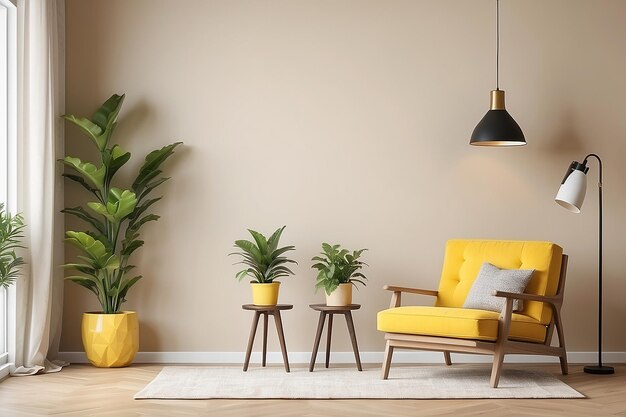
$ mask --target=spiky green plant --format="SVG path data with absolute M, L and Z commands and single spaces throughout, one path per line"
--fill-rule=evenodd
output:
M 114 94 L 89 118 L 70 115 L 62 116 L 68 121 L 79 128 L 94 145 L 100 155 L 100 161 L 92 163 L 68 155 L 61 161 L 75 172 L 62 175 L 84 187 L 96 200 L 85 203 L 86 207 L 80 206 L 63 209 L 64 213 L 75 216 L 90 226 L 88 231 L 66 231 L 66 241 L 81 251 L 77 263 L 67 263 L 64 267 L 78 272 L 67 279 L 91 291 L 96 295 L 104 313 L 109 314 L 118 312 L 122 303 L 126 301 L 127 292 L 142 276 L 126 277 L 135 266 L 129 263 L 131 255 L 145 243 L 140 238 L 140 229 L 146 223 L 158 220 L 160 216 L 149 213 L 148 209 L 163 197 L 149 198 L 150 193 L 170 178 L 161 175 L 160 165 L 170 157 L 181 142 L 174 143 L 148 153 L 129 190 L 113 186 L 114 175 L 130 160 L 131 155 L 116 144 L 110 145 L 110 140 L 117 124 L 117 120 L 125 95 Z
M 243 257 L 240 263 L 247 267 L 236 274 L 236 278 L 240 281 L 246 276 L 250 277 L 255 281 L 259 283 L 270 283 L 279 278 L 288 276 L 294 274 L 285 264 L 298 262 L 281 255 L 289 251 L 295 250 L 295 246 L 286 246 L 278 249 L 279 241 L 285 226 L 275 231 L 268 240 L 263 234 L 252 230 L 248 229 L 249 233 L 253 236 L 255 243 L 245 240 L 237 240 L 234 245 L 242 251 L 229 254 Z
M 322 243 L 323 252 L 319 254 L 323 256 L 316 256 L 311 259 L 318 262 L 311 266 L 319 271 L 316 281 L 316 290 L 324 287 L 326 294 L 330 295 L 341 283 L 350 283 L 356 287 L 356 282 L 365 286 L 366 276 L 359 272 L 366 263 L 359 261 L 360 256 L 367 249 L 356 250 L 351 253 L 346 249 L 342 249 L 340 245 L 330 245 L 327 243 Z
M 20 268 L 24 263 L 23 258 L 16 255 L 15 249 L 22 248 L 21 239 L 23 239 L 23 230 L 25 226 L 21 214 L 13 216 L 7 211 L 5 211 L 4 204 L 0 202 L 0 286 L 6 288 L 13 284 L 18 277 L 20 272 Z

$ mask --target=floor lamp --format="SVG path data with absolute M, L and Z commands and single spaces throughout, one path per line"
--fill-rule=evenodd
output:
M 575 213 L 579 213 L 585 197 L 587 182 L 586 175 L 588 171 L 587 162 L 590 157 L 597 159 L 599 166 L 599 180 L 598 184 L 599 196 L 599 245 L 598 270 L 598 364 L 594 365 L 584 366 L 584 372 L 594 374 L 614 374 L 614 368 L 609 366 L 603 366 L 602 361 L 602 256 L 603 252 L 602 247 L 603 242 L 602 227 L 602 221 L 603 217 L 602 208 L 602 162 L 599 156 L 595 154 L 588 154 L 582 162 L 573 161 L 569 167 L 556 196 L 555 201 L 560 205 L 570 211 Z

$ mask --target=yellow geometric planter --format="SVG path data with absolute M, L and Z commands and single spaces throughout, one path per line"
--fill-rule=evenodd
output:
M 274 306 L 277 304 L 279 291 L 280 282 L 273 282 L 271 283 L 251 283 L 253 302 L 254 305 L 263 306 Z
M 95 367 L 124 367 L 131 364 L 139 347 L 139 326 L 136 312 L 126 311 L 113 314 L 91 313 L 83 313 L 82 324 L 82 341 L 88 359 Z

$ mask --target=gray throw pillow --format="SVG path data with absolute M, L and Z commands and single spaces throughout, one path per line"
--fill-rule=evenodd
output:
M 505 298 L 492 295 L 494 290 L 522 294 L 531 279 L 534 269 L 526 270 L 513 270 L 501 269 L 489 263 L 485 262 L 482 266 L 467 296 L 463 306 L 464 308 L 477 309 L 492 311 L 501 312 L 505 303 Z M 523 308 L 521 300 L 514 300 L 513 305 L 513 311 L 519 311 Z

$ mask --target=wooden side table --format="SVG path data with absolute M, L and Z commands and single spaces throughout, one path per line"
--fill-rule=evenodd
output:
M 248 342 L 243 371 L 247 371 L 255 337 L 259 319 L 262 314 L 264 316 L 263 333 L 262 367 L 266 367 L 267 340 L 268 316 L 272 315 L 274 318 L 281 349 L 286 372 L 290 372 L 286 346 L 280 312 L 282 310 L 289 310 L 293 308 L 293 305 L 283 304 L 279 304 L 275 306 L 259 306 L 251 304 L 242 305 L 243 310 L 250 310 L 255 312 Z
M 346 320 L 347 325 L 352 344 L 358 371 L 362 371 L 356 336 L 352 316 L 352 310 L 357 310 L 362 306 L 358 304 L 353 304 L 346 306 L 328 306 L 324 304 L 313 304 L 309 307 L 320 312 L 318 326 L 309 367 L 309 372 L 313 371 L 326 316 L 328 316 L 328 326 L 326 346 L 325 368 L 329 367 L 331 341 L 333 318 L 333 314 L 343 314 Z

